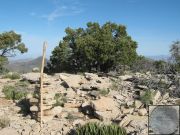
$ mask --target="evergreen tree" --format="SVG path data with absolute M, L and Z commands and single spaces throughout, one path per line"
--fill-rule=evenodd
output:
M 8 62 L 8 57 L 12 57 L 16 56 L 17 53 L 21 53 L 22 54 L 28 51 L 28 50 L 25 46 L 25 44 L 21 42 L 21 35 L 18 34 L 13 31 L 8 31 L 10 32 L 5 32 L 0 34 L 0 70 L 4 69 L 3 68 L 3 65 Z
M 50 64 L 51 69 L 56 69 L 53 67 L 59 67 L 53 72 L 61 72 L 66 70 L 73 69 L 75 72 L 80 71 L 87 71 L 91 72 L 93 70 L 104 72 L 108 72 L 112 67 L 118 65 L 118 64 L 127 65 L 131 65 L 132 62 L 136 59 L 137 53 L 136 54 L 137 43 L 127 34 L 125 26 L 116 24 L 114 23 L 108 22 L 101 26 L 97 23 L 94 23 L 91 22 L 87 23 L 87 28 L 83 29 L 84 28 L 73 29 L 69 28 L 65 29 L 66 35 L 63 39 L 62 43 L 57 47 L 56 47 L 52 53 L 52 55 L 50 60 Z M 68 60 L 64 63 L 63 64 L 64 54 L 68 53 Z M 62 45 L 64 45 L 64 44 L 69 51 L 64 51 L 67 49 L 63 49 Z M 61 65 L 61 69 L 59 66 L 57 65 Z

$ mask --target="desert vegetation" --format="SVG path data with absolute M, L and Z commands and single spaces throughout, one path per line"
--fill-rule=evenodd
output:
M 94 135 L 98 134 L 99 135 L 111 135 L 109 134 L 116 135 L 126 135 L 126 133 L 125 129 L 121 128 L 116 125 L 104 125 L 96 123 L 89 123 L 85 125 L 76 129 L 75 134 L 78 135 L 82 135 L 87 134 Z

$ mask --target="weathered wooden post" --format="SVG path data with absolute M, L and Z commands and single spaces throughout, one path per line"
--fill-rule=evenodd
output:
M 46 54 L 45 56 L 46 52 L 47 42 L 44 42 L 43 46 L 43 50 L 42 63 L 41 67 L 40 80 L 40 127 L 42 128 L 43 113 L 43 74 L 44 70 L 45 58 Z

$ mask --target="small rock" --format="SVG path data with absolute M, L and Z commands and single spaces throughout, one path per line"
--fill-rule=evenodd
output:
M 134 105 L 134 101 L 132 100 L 133 101 L 128 101 L 126 105 L 129 107 Z
M 89 95 L 95 98 L 99 98 L 100 96 L 100 92 L 98 91 L 92 90 L 94 91 L 89 92 Z
M 15 107 L 13 108 L 16 112 L 20 112 L 21 111 L 21 107 L 17 106 L 13 106 Z
M 125 116 L 122 120 L 119 125 L 123 127 L 127 126 L 131 121 L 131 119 L 127 116 Z
M 147 114 L 147 110 L 144 108 L 138 110 L 138 114 L 141 116 L 145 116 Z
M 120 112 L 119 108 L 117 107 L 120 105 L 111 98 L 107 97 L 100 97 L 102 98 L 94 101 L 91 101 L 90 104 L 92 108 L 93 108 L 95 117 L 99 118 L 100 120 L 111 119 L 116 118 L 117 116 Z
M 84 120 L 78 119 L 72 122 L 74 123 L 71 125 L 75 126 L 79 126 L 84 124 L 86 122 Z
M 86 84 L 82 84 L 80 88 L 81 90 L 90 91 L 91 89 L 90 85 Z
M 137 100 L 136 99 L 134 103 L 135 107 L 136 108 L 140 108 L 143 104 L 141 101 Z
M 132 114 L 134 110 L 134 108 L 127 108 L 129 109 L 124 108 L 122 111 L 123 114 Z
M 127 80 L 128 79 L 132 78 L 132 76 L 130 75 L 122 75 L 124 76 L 119 76 L 119 79 L 123 81 Z
M 101 83 L 101 81 L 100 80 L 96 80 L 97 83 Z
M 26 97 L 26 99 L 30 99 L 33 98 L 32 94 L 30 93 L 28 93 Z
M 30 109 L 30 111 L 34 112 L 38 112 L 39 111 L 38 107 L 34 105 L 35 106 L 31 106 Z
M 43 104 L 48 105 L 52 105 L 56 103 L 56 100 L 45 100 L 44 99 Z
M 49 93 L 44 95 L 43 94 L 43 99 L 46 100 L 50 100 L 54 99 L 55 93 Z
M 62 107 L 61 106 L 57 106 L 53 108 L 53 114 L 56 115 L 62 112 Z
M 121 95 L 114 95 L 113 97 L 118 100 L 123 100 L 125 98 Z
M 180 105 L 180 98 L 179 98 L 175 100 L 175 103 L 178 105 Z
M 36 98 L 30 98 L 29 103 L 30 101 L 30 105 L 35 105 L 39 104 L 39 100 Z
M 90 103 L 89 102 L 85 102 L 81 104 L 82 109 L 83 108 L 90 105 Z
M 98 78 L 98 75 L 91 73 L 84 73 L 85 78 L 88 80 L 92 80 Z
M 161 95 L 160 91 L 155 91 L 155 94 L 153 98 L 153 104 L 156 104 L 159 99 L 160 99 Z
M 165 93 L 163 96 L 164 101 L 165 100 L 169 98 L 169 93 Z
M 139 89 L 144 90 L 148 89 L 148 87 L 144 85 L 137 85 L 136 87 Z

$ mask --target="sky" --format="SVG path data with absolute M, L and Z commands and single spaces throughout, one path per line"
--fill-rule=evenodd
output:
M 29 50 L 26 54 L 16 56 L 16 58 L 36 58 L 42 54 L 42 46 L 44 41 L 48 41 L 47 56 L 49 58 L 54 47 L 58 45 L 59 41 L 65 36 L 65 28 L 69 27 L 74 28 L 82 27 L 85 28 L 88 21 L 95 22 L 99 22 L 102 26 L 105 22 L 110 21 L 118 24 L 122 24 L 126 26 L 128 33 L 134 40 L 138 42 L 138 48 L 137 50 L 138 54 L 148 56 L 169 55 L 169 49 L 173 41 L 180 40 L 180 0 L 0 0 L 0 33 L 7 31 L 13 30 L 18 33 L 22 35 L 22 41 L 25 43 Z

